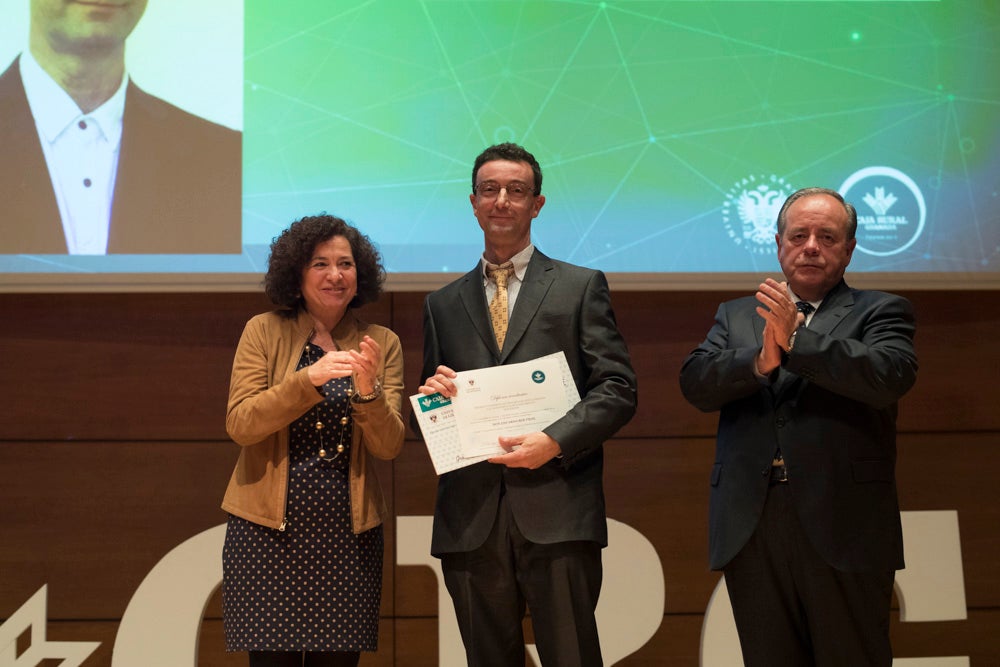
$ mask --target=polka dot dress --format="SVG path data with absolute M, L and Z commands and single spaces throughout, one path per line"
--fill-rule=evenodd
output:
M 349 412 L 349 378 L 333 380 L 323 387 L 328 398 L 290 425 L 290 471 L 285 531 L 268 528 L 230 515 L 223 553 L 223 611 L 227 650 L 376 651 L 382 572 L 383 534 L 381 525 L 356 536 L 352 531 L 348 477 L 352 423 L 342 425 L 340 419 Z M 298 367 L 309 366 L 309 351 L 304 351 Z M 324 351 L 310 343 L 312 358 L 319 358 Z M 342 443 L 345 450 L 337 456 L 337 444 Z M 326 449 L 326 458 L 319 457 L 320 448 Z M 325 426 L 318 432 L 315 423 L 320 422 Z

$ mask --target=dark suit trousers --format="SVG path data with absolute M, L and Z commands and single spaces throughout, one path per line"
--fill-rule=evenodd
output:
M 602 659 L 594 614 L 602 582 L 601 548 L 598 543 L 576 541 L 551 544 L 532 544 L 521 535 L 509 509 L 506 497 L 502 495 L 492 531 L 484 544 L 474 551 L 442 555 L 442 568 L 446 586 L 452 598 L 470 667 L 523 667 L 526 663 L 522 625 L 526 605 L 530 609 L 535 641 L 543 666 L 601 666 Z
M 889 621 L 894 572 L 848 573 L 835 570 L 816 553 L 801 529 L 788 484 L 771 485 L 760 521 L 752 537 L 740 552 L 724 569 L 726 583 L 733 609 L 746 667 L 891 667 L 892 655 L 889 640 Z

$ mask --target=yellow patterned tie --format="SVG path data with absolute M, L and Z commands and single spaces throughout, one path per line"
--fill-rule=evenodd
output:
M 500 265 L 487 264 L 487 273 L 489 277 L 496 285 L 496 292 L 490 304 L 489 309 L 494 332 L 499 349 L 503 348 L 508 322 L 508 294 L 507 289 L 508 281 L 514 270 L 512 262 L 507 262 Z

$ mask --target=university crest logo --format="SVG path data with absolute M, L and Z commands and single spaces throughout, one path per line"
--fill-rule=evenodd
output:
M 773 174 L 769 176 L 759 175 L 752 175 L 735 182 L 727 193 L 723 208 L 723 222 L 729 237 L 735 244 L 744 247 L 751 253 L 771 256 L 774 252 L 777 214 L 786 199 L 795 189 L 782 178 Z

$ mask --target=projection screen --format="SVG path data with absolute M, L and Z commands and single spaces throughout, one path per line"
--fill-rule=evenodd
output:
M 286 0 L 278 2 L 152 0 L 126 43 L 126 68 L 132 84 L 202 119 L 242 149 L 232 160 L 209 138 L 182 150 L 180 134 L 164 126 L 156 144 L 136 159 L 127 103 L 112 210 L 111 240 L 144 226 L 144 243 L 110 245 L 104 254 L 75 254 L 16 245 L 42 228 L 55 229 L 52 242 L 64 246 L 51 178 L 28 179 L 27 153 L 39 150 L 39 129 L 14 127 L 21 99 L 6 85 L 29 45 L 30 0 L 1 0 L 0 71 L 8 70 L 0 94 L 0 154 L 7 180 L 21 186 L 0 191 L 0 286 L 1 290 L 258 290 L 271 240 L 296 218 L 325 211 L 350 220 L 378 244 L 394 289 L 426 289 L 472 268 L 483 248 L 470 203 L 472 160 L 486 145 L 512 140 L 532 150 L 543 167 L 546 205 L 534 224 L 534 243 L 550 256 L 607 271 L 614 286 L 647 289 L 747 287 L 747 276 L 778 273 L 774 240 L 776 208 L 796 188 L 815 185 L 838 189 L 859 211 L 858 245 L 849 272 L 857 287 L 1000 288 L 1000 4 L 991 0 L 923 2 L 542 1 Z

